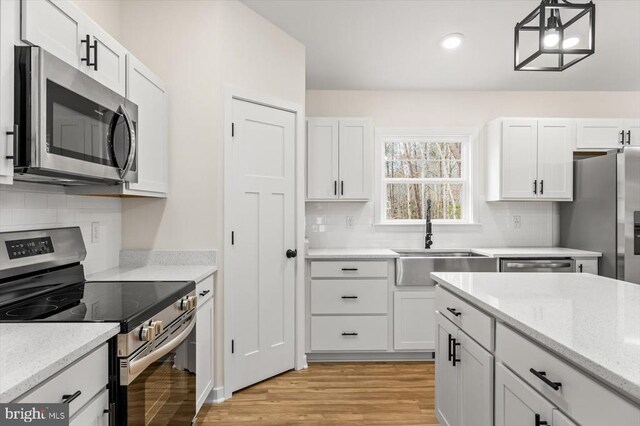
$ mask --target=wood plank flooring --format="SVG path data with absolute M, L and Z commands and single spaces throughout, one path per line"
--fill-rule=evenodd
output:
M 434 362 L 383 362 L 377 363 L 311 363 L 307 370 L 288 372 L 235 393 L 233 398 L 221 404 L 204 406 L 198 417 L 198 425 L 245 425 L 249 424 L 270 425 L 421 425 L 425 426 L 440 425 L 435 417 Z

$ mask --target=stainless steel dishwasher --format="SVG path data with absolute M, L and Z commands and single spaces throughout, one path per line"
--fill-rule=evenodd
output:
M 568 258 L 534 259 L 513 258 L 511 259 L 501 259 L 500 264 L 500 272 L 527 272 L 532 273 L 543 272 L 566 273 L 575 272 L 575 260 Z

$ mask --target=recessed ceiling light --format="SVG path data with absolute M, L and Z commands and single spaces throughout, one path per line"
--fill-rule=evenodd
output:
M 575 47 L 580 42 L 580 38 L 576 36 L 572 37 L 570 37 L 565 39 L 562 44 L 563 49 L 569 49 Z
M 453 33 L 449 34 L 442 38 L 440 43 L 443 48 L 448 49 L 454 49 L 459 47 L 462 43 L 464 38 L 463 34 L 459 33 Z

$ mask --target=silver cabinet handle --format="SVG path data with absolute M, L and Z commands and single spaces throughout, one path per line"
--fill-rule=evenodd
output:
M 542 263 L 538 263 L 508 262 L 506 265 L 507 268 L 514 268 L 519 269 L 543 267 L 550 268 L 563 268 L 570 267 L 573 265 L 568 262 L 562 262 Z

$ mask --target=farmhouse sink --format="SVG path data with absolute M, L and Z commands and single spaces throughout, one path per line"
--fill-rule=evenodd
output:
M 430 277 L 431 272 L 498 272 L 498 260 L 474 253 L 468 250 L 409 249 L 407 250 L 393 250 L 401 256 L 396 259 L 396 286 L 434 286 L 435 282 Z

